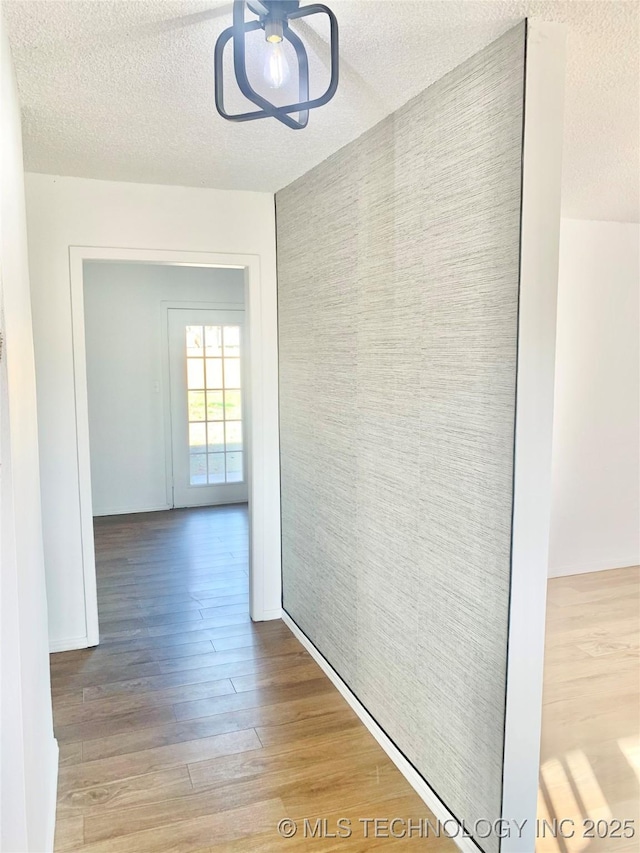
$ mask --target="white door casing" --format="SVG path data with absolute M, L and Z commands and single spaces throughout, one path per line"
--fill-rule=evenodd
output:
M 67 642 L 50 650 L 59 651 L 98 645 L 99 637 L 91 486 L 84 316 L 84 261 L 99 261 L 153 263 L 234 268 L 244 269 L 245 278 L 245 342 L 250 354 L 246 393 L 251 402 L 251 422 L 247 429 L 251 461 L 251 474 L 249 486 L 250 554 L 250 615 L 255 622 L 281 617 L 281 572 L 279 451 L 276 295 L 273 287 L 264 294 L 261 283 L 260 256 L 249 254 L 105 247 L 69 246 L 74 395 L 78 474 L 78 496 L 80 515 L 86 634 L 71 644 Z

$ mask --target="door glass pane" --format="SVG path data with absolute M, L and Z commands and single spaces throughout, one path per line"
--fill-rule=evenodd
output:
M 221 453 L 213 453 L 208 455 L 209 468 L 208 471 L 208 480 L 209 484 L 217 484 L 225 482 L 225 463 L 224 458 L 225 454 Z
M 231 357 L 240 357 L 240 326 L 224 326 L 224 355 Z
M 224 387 L 230 389 L 237 389 L 241 387 L 241 383 L 240 360 L 237 358 L 225 358 L 224 363 Z
M 222 452 L 225 450 L 224 431 L 224 423 L 219 421 L 217 422 L 211 422 L 207 424 L 208 436 L 208 450 L 210 453 L 217 452 Z
M 195 421 L 200 421 L 205 420 L 205 391 L 188 391 L 188 419 L 190 422 Z
M 203 354 L 203 326 L 187 326 L 186 329 L 187 342 L 186 344 L 188 357 L 201 357 Z
M 226 476 L 227 482 L 242 482 L 243 478 L 243 454 L 238 452 L 226 453 Z
M 241 451 L 243 448 L 242 423 L 239 421 L 229 421 L 225 423 L 226 437 L 226 451 Z
M 203 423 L 189 423 L 189 452 L 192 454 L 205 452 L 206 448 L 206 424 L 202 422 Z
M 223 386 L 223 377 L 222 358 L 206 358 L 206 387 L 209 389 L 221 389 Z
M 217 357 L 222 356 L 222 326 L 205 326 L 205 341 L 206 355 L 209 357 Z
M 224 418 L 223 391 L 207 391 L 207 420 L 223 420 Z
M 186 338 L 188 426 L 190 463 L 190 486 L 244 482 L 241 374 L 241 328 L 237 325 L 186 326 Z
M 187 386 L 189 390 L 196 389 L 205 389 L 204 374 L 204 362 L 202 358 L 187 358 Z
M 207 458 L 205 454 L 190 455 L 190 485 L 204 485 L 207 481 Z
M 225 405 L 224 409 L 225 415 L 225 419 L 234 420 L 240 420 L 242 416 L 241 409 L 241 392 L 238 390 L 234 390 L 230 391 L 225 391 Z

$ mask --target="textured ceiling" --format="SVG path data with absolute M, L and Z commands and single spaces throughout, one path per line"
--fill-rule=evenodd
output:
M 307 130 L 294 132 L 272 120 L 233 125 L 215 113 L 212 90 L 212 53 L 217 34 L 230 23 L 230 5 L 216 0 L 156 0 L 72 2 L 4 2 L 23 109 L 26 168 L 33 171 L 117 180 L 273 191 L 291 182 L 528 14 L 542 20 L 567 22 L 569 31 L 563 202 L 564 215 L 580 218 L 638 220 L 639 54 L 640 5 L 636 1 L 590 2 L 558 0 L 544 2 L 425 0 L 414 2 L 330 1 L 341 25 L 341 85 L 332 103 L 311 113 Z M 323 31 L 315 24 L 303 32 L 312 52 L 312 70 L 321 75 L 326 70 L 327 50 Z

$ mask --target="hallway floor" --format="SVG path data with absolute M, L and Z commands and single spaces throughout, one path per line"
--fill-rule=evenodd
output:
M 548 595 L 542 735 L 539 820 L 569 819 L 575 828 L 575 838 L 539 838 L 537 853 L 638 853 L 640 831 L 640 566 L 550 579 Z M 616 822 L 633 821 L 634 837 L 628 838 Z M 590 822 L 605 821 L 599 827 L 606 837 L 600 838 Z M 585 839 L 585 830 L 596 837 Z M 572 825 L 566 823 L 566 832 L 570 833 Z
M 61 748 L 56 853 L 205 853 L 284 850 L 361 851 L 407 845 L 403 840 L 363 838 L 359 817 L 434 818 L 306 651 L 281 621 L 252 624 L 248 614 L 248 529 L 246 506 L 233 506 L 99 518 L 95 525 L 101 640 L 99 648 L 52 655 L 55 732 Z M 352 838 L 303 839 L 303 819 L 328 818 L 327 828 L 333 832 L 337 818 L 351 817 L 354 829 Z M 415 848 L 441 853 L 457 849 L 450 839 L 413 840 Z M 285 817 L 301 822 L 294 839 L 281 839 L 275 826 Z
M 244 505 L 102 518 L 95 521 L 101 636 L 99 648 L 55 654 L 51 664 L 55 727 L 61 749 L 56 853 L 232 853 L 312 850 L 353 852 L 407 846 L 407 839 L 363 838 L 359 818 L 433 817 L 312 659 L 281 621 L 253 624 L 248 617 L 247 514 Z M 635 819 L 635 839 L 540 839 L 537 853 L 625 853 L 638 849 L 640 753 L 638 709 L 640 700 L 639 643 L 640 570 L 635 568 L 557 579 L 550 581 L 544 695 L 540 819 Z M 303 838 L 303 819 L 326 818 L 329 832 L 340 817 L 350 817 L 355 830 L 351 838 Z M 457 849 L 450 839 L 413 839 L 410 846 L 433 853 L 450 853 Z M 295 819 L 301 827 L 294 839 L 280 839 L 275 826 L 284 817 Z

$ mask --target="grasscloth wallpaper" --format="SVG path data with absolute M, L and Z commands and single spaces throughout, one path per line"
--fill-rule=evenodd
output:
M 277 194 L 283 567 L 284 607 L 451 810 L 464 822 L 500 818 L 509 590 L 517 330 L 525 24 L 516 27 L 341 151 Z M 478 841 L 487 850 L 497 849 L 495 841 Z

